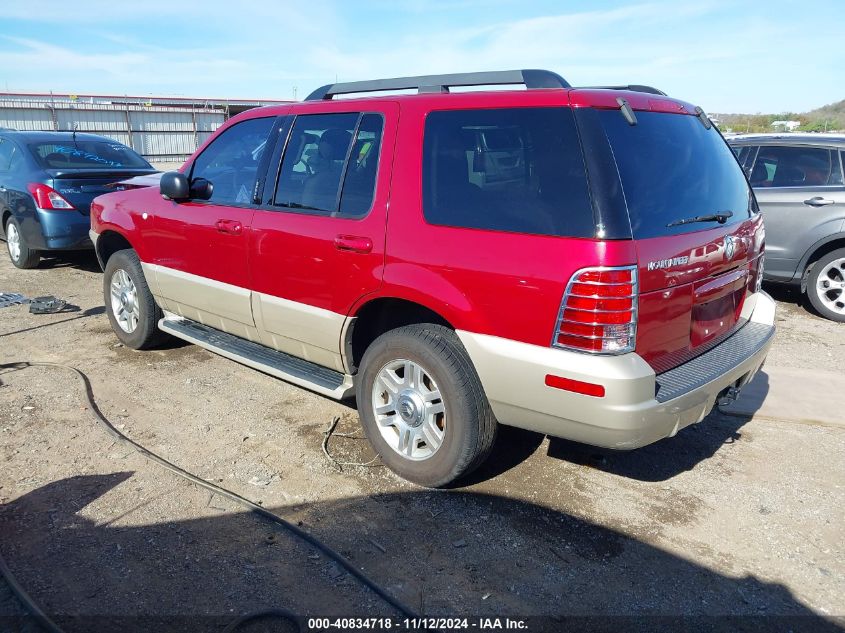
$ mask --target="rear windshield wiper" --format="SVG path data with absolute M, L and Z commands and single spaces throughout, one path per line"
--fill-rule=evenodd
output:
M 718 221 L 716 222 L 723 224 L 734 215 L 731 211 L 724 211 L 726 212 L 698 216 L 672 221 L 665 226 L 670 227 L 678 226 L 692 223 Z

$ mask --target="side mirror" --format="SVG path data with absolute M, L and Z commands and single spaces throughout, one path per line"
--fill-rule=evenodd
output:
M 175 201 L 182 201 L 190 198 L 190 186 L 188 178 L 185 174 L 177 171 L 163 173 L 160 180 L 160 192 L 163 198 Z
M 208 200 L 212 197 L 213 191 L 213 184 L 208 180 L 204 178 L 195 178 L 190 184 L 190 197 L 193 199 Z

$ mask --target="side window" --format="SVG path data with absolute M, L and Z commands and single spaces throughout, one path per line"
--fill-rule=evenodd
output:
M 353 145 L 342 186 L 341 200 L 338 215 L 342 217 L 358 218 L 367 214 L 372 204 L 375 188 L 384 122 L 382 116 L 378 114 L 369 113 L 362 116 Z
M 213 184 L 213 192 L 209 201 L 216 204 L 250 204 L 253 200 L 253 194 L 258 168 L 276 117 L 266 117 L 246 120 L 227 129 L 210 144 L 194 162 L 191 173 L 191 179 L 204 178 Z
M 843 170 L 845 170 L 845 152 L 839 152 L 839 162 L 838 166 L 836 165 L 837 157 L 837 152 L 833 150 L 832 155 L 833 165 L 831 178 L 829 184 L 841 186 L 845 184 L 845 174 L 843 174 Z
M 9 172 L 16 172 L 20 171 L 25 167 L 25 163 L 23 155 L 20 149 L 14 146 L 9 164 Z
M 337 217 L 362 217 L 367 213 L 372 203 L 381 144 L 383 120 L 380 114 L 332 113 L 298 116 L 292 128 L 281 167 L 274 199 L 275 206 L 325 213 Z
M 441 225 L 559 236 L 592 236 L 595 229 L 584 164 L 571 110 L 561 107 L 434 111 L 426 119 L 423 153 L 423 211 L 427 222 Z
M 15 149 L 11 142 L 1 139 L 0 140 L 0 172 L 6 172 L 10 171 L 11 162 Z
M 750 178 L 752 186 L 759 187 L 805 187 L 837 185 L 842 183 L 841 165 L 835 152 L 829 149 L 803 146 L 762 146 Z

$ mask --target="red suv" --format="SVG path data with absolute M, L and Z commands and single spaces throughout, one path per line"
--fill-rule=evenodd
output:
M 305 102 L 251 110 L 230 120 L 177 172 L 166 173 L 158 186 L 99 196 L 92 207 L 92 238 L 105 273 L 104 294 L 113 329 L 125 346 L 151 348 L 165 332 L 336 400 L 355 396 L 363 427 L 378 454 L 397 474 L 425 486 L 442 486 L 470 471 L 488 456 L 500 423 L 605 447 L 630 450 L 669 436 L 705 417 L 718 399 L 732 397 L 761 367 L 774 335 L 774 303 L 760 288 L 764 232 L 753 194 L 731 150 L 701 110 L 647 86 L 573 88 L 554 72 L 528 70 L 394 79 L 331 85 L 315 91 Z M 449 92 L 451 86 L 524 84 L 526 90 Z M 418 93 L 336 99 L 340 95 L 414 89 Z

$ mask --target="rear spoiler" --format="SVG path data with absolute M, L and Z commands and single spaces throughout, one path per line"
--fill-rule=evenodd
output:
M 160 184 L 160 179 L 164 172 L 153 172 L 155 173 L 136 176 L 131 178 L 110 183 L 105 186 L 116 190 L 129 189 L 133 189 L 157 186 Z

